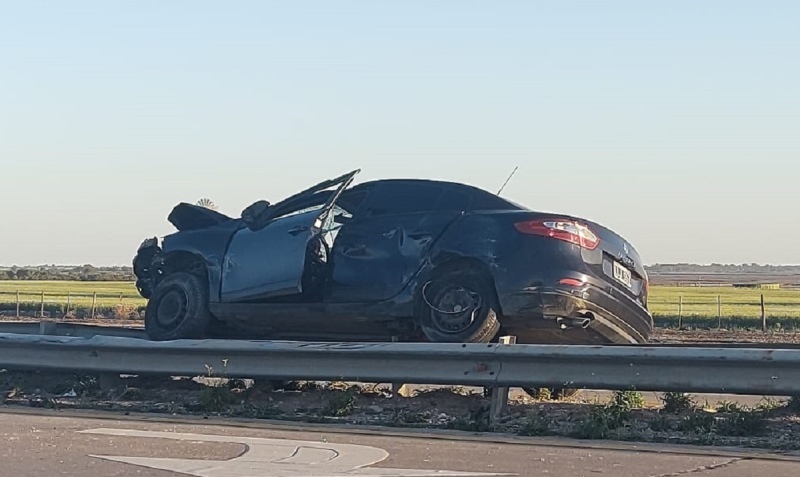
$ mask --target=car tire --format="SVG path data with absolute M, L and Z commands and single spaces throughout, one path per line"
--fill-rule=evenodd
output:
M 161 341 L 181 339 L 198 339 L 203 338 L 212 320 L 212 316 L 209 311 L 208 302 L 209 293 L 203 279 L 195 275 L 183 272 L 178 272 L 166 276 L 156 287 L 146 307 L 145 320 L 145 332 L 152 341 Z
M 580 389 L 566 388 L 551 388 L 549 390 L 550 400 L 563 400 L 570 399 L 578 395 L 581 391 Z M 537 399 L 542 396 L 544 389 L 530 388 L 524 387 L 523 390 L 530 396 Z
M 432 342 L 485 343 L 491 342 L 500 329 L 496 293 L 490 280 L 478 273 L 455 271 L 436 278 L 423 287 L 419 321 L 421 330 L 427 340 Z M 464 307 L 464 313 L 458 313 L 458 307 Z

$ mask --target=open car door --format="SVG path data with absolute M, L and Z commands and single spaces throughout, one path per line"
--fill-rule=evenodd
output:
M 242 228 L 234 234 L 223 261 L 221 292 L 221 301 L 228 303 L 261 300 L 273 297 L 303 293 L 302 281 L 307 262 L 309 242 L 321 233 L 331 218 L 333 207 L 343 191 L 351 184 L 359 169 L 338 178 L 321 183 L 274 205 L 263 208 L 257 220 L 251 220 L 246 228 Z

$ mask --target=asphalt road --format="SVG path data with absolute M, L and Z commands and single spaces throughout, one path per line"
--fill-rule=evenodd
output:
M 261 426 L 226 425 L 222 422 L 145 420 L 70 416 L 55 412 L 23 413 L 0 408 L 0 477 L 101 476 L 167 477 L 172 476 L 225 477 L 290 477 L 500 475 L 573 477 L 607 475 L 617 477 L 679 476 L 685 474 L 734 477 L 757 475 L 787 477 L 800 475 L 800 456 L 737 452 L 728 450 L 601 443 L 580 443 L 575 441 L 498 438 L 491 442 L 475 438 L 416 434 L 382 435 L 338 429 L 302 428 L 292 429 Z

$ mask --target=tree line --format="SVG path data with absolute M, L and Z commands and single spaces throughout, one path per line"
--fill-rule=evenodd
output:
M 60 281 L 134 281 L 135 277 L 131 267 L 95 267 L 91 265 L 84 265 L 75 267 L 59 266 L 13 267 L 0 268 L 0 280 L 27 280 L 32 281 L 37 280 Z

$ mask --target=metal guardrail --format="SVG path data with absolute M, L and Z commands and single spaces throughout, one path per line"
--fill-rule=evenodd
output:
M 95 336 L 103 336 L 122 337 L 144 339 L 148 338 L 142 328 L 137 328 L 114 326 L 95 325 L 78 323 L 69 323 L 53 321 L 43 321 L 39 322 L 27 321 L 6 321 L 0 323 L 0 333 L 53 335 L 89 338 Z
M 97 336 L 90 338 L 10 334 L 0 334 L 0 368 L 26 370 L 70 371 L 104 374 L 174 375 L 187 376 L 206 375 L 208 366 L 228 377 L 370 382 L 398 382 L 418 384 L 500 387 L 563 387 L 612 390 L 669 391 L 787 396 L 800 394 L 800 350 L 653 347 L 647 346 L 513 345 L 401 343 L 325 343 L 213 340 L 187 340 L 157 342 L 128 338 Z
M 0 333 L 27 334 L 33 334 L 80 337 L 89 338 L 95 336 L 106 336 L 148 339 L 143 328 L 139 328 L 110 325 L 103 325 L 47 320 L 43 321 L 0 321 Z M 649 343 L 650 347 L 698 348 L 755 349 L 795 349 L 800 350 L 800 343 L 762 342 L 709 342 L 691 342 Z M 641 345 L 623 344 L 609 344 L 608 347 L 628 347 Z

